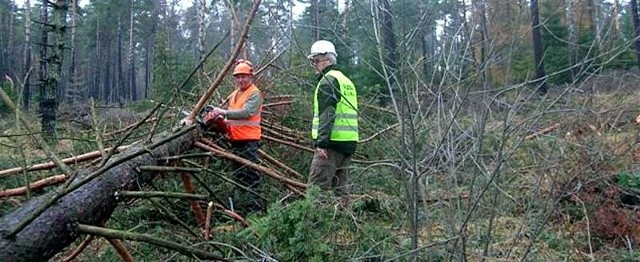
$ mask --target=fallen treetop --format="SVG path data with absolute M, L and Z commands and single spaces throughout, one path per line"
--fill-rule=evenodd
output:
M 52 257 L 74 241 L 78 235 L 75 228 L 78 223 L 98 226 L 108 219 L 118 204 L 115 193 L 120 190 L 136 190 L 138 186 L 151 180 L 154 175 L 149 173 L 139 173 L 135 171 L 136 166 L 154 164 L 163 157 L 180 153 L 190 148 L 199 132 L 192 131 L 180 137 L 169 140 L 150 151 L 143 145 L 132 146 L 106 164 L 117 163 L 121 160 L 144 151 L 145 153 L 108 169 L 104 173 L 62 197 L 14 236 L 8 236 L 17 226 L 48 202 L 52 198 L 56 196 L 56 191 L 37 197 L 26 203 L 18 209 L 0 218 L 0 261 L 46 261 Z M 94 172 L 93 168 L 80 170 L 78 176 L 71 185 L 72 186 L 84 180 Z M 160 141 L 172 134 L 165 133 L 152 142 Z

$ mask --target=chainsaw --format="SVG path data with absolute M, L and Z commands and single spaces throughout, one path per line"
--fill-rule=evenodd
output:
M 204 118 L 209 112 L 213 111 L 215 107 L 210 105 L 208 105 L 202 108 L 195 118 L 196 123 L 205 131 L 215 132 L 217 133 L 226 134 L 228 131 L 228 127 L 227 122 L 222 115 L 217 115 L 216 117 L 205 122 Z M 182 115 L 189 116 L 191 112 L 182 109 Z

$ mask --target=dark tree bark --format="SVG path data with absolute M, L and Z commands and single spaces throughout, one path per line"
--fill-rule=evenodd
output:
M 40 44 L 39 61 L 39 93 L 40 97 L 39 102 L 39 110 L 41 121 L 41 127 L 46 137 L 50 137 L 54 131 L 53 128 L 49 123 L 50 116 L 49 115 L 50 108 L 54 107 L 56 101 L 55 86 L 51 86 L 48 73 L 49 69 L 49 61 L 48 52 L 49 38 L 48 34 L 50 29 L 46 26 L 49 22 L 48 8 L 49 5 L 47 0 L 42 0 L 42 5 L 40 15 L 40 23 L 42 24 Z
M 56 98 L 55 108 L 53 117 L 54 129 L 57 119 L 57 113 L 60 102 L 65 100 L 66 84 L 63 75 L 63 57 L 68 46 L 66 46 L 66 33 L 68 28 L 67 23 L 67 14 L 69 7 L 69 0 L 58 0 L 51 6 L 53 7 L 52 14 L 52 34 L 53 43 L 50 59 L 50 73 L 49 71 L 50 78 L 55 86 Z
M 154 176 L 149 173 L 139 173 L 134 169 L 141 165 L 154 165 L 157 161 L 155 157 L 160 158 L 181 152 L 190 147 L 198 132 L 192 131 L 186 135 L 173 140 L 156 148 L 149 153 L 143 154 L 116 166 L 102 174 L 97 178 L 83 185 L 60 199 L 28 225 L 13 238 L 6 237 L 16 226 L 55 194 L 54 192 L 32 199 L 17 210 L 0 218 L 0 261 L 47 261 L 52 257 L 74 241 L 78 235 L 75 229 L 77 224 L 99 225 L 108 220 L 118 203 L 114 193 L 120 190 L 136 190 L 139 184 L 148 183 Z M 135 146 L 128 149 L 117 157 L 108 162 L 113 163 L 142 149 L 142 146 Z M 73 183 L 80 181 L 95 170 L 88 169 L 80 171 L 78 178 Z M 166 132 L 165 134 L 157 136 L 156 142 L 169 136 Z
M 536 75 L 536 82 L 538 86 L 538 89 L 541 94 L 546 94 L 547 92 L 546 74 L 544 69 L 543 56 L 543 49 L 539 26 L 539 17 L 538 0 L 531 0 L 530 4 L 532 23 L 532 37 L 534 52 L 534 56 Z
M 145 68 L 145 79 L 144 94 L 144 98 L 148 98 L 151 94 L 151 90 L 153 81 L 153 65 L 157 35 L 157 30 L 159 22 L 160 22 L 159 15 L 161 12 L 161 4 L 160 0 L 154 0 L 154 5 L 152 21 L 154 21 L 151 26 L 150 35 L 147 41 Z
M 395 36 L 393 28 L 393 17 L 389 0 L 382 0 L 381 3 L 380 9 L 382 16 L 382 32 L 384 51 L 384 62 L 387 67 L 390 71 L 390 73 L 394 73 L 397 69 L 397 65 L 396 63 L 397 59 L 396 44 Z M 394 81 L 392 78 L 390 81 Z
M 112 68 L 114 63 L 112 61 L 112 48 L 111 41 L 113 37 L 112 35 L 108 35 L 103 38 L 107 41 L 103 41 L 104 47 L 106 50 L 106 52 L 102 59 L 104 66 L 104 72 L 102 82 L 103 82 L 102 87 L 104 95 L 104 100 L 106 104 L 110 104 L 113 100 L 112 92 L 113 84 L 113 79 L 112 74 L 114 74 Z
M 13 55 L 14 35 L 14 29 L 15 25 L 14 25 L 16 10 L 16 6 L 12 1 L 11 4 L 11 10 L 9 15 L 8 34 L 8 38 L 6 48 L 8 56 L 7 57 L 7 61 L 9 71 L 11 76 L 15 75 L 14 66 L 15 59 L 13 58 L 14 54 Z
M 477 67 L 483 77 L 486 76 L 486 72 L 485 68 L 486 60 L 487 45 L 486 34 L 486 16 L 485 5 L 484 1 L 480 0 L 472 0 L 472 5 L 473 33 L 474 33 L 471 38 L 474 52 L 474 56 Z
M 382 104 L 388 104 L 390 101 L 391 92 L 396 93 L 397 89 L 397 74 L 396 76 L 397 66 L 396 62 L 398 60 L 395 36 L 393 26 L 393 16 L 389 0 L 381 0 L 379 8 L 382 18 L 381 30 L 383 45 L 383 53 L 384 65 L 387 71 L 389 79 L 387 79 L 392 90 L 388 91 L 384 88 L 381 93 L 388 95 L 381 100 Z
M 118 88 L 116 89 L 116 93 L 115 98 L 118 103 L 122 103 L 128 99 L 125 81 L 125 75 L 124 71 L 122 35 L 123 34 L 122 25 L 120 18 L 118 18 L 117 37 L 118 41 L 117 42 L 117 60 L 115 64 L 117 66 L 116 81 Z
M 149 98 L 151 82 L 152 70 L 152 60 L 153 62 L 152 55 L 152 43 L 148 43 L 151 41 L 147 41 L 147 47 L 145 48 L 144 63 L 144 78 L 143 95 L 143 99 Z
M 95 37 L 95 50 L 94 52 L 96 57 L 92 58 L 96 60 L 92 67 L 93 72 L 92 75 L 91 92 L 90 97 L 94 99 L 94 101 L 101 101 L 100 92 L 100 70 L 101 66 L 100 45 L 101 45 L 100 40 L 100 33 L 99 29 L 100 25 L 100 19 L 98 18 L 96 19 L 95 32 L 96 32 Z
M 630 0 L 631 7 L 632 11 L 632 18 L 634 26 L 635 32 L 635 47 L 638 65 L 640 66 L 640 20 L 638 10 L 637 0 Z
M 65 46 L 64 33 L 66 29 L 66 14 L 67 4 L 65 0 L 59 0 L 51 5 L 53 8 L 51 24 L 45 25 L 49 29 L 45 29 L 45 35 L 47 30 L 51 30 L 53 34 L 53 42 L 51 43 L 52 51 L 49 57 L 45 58 L 48 62 L 47 78 L 42 82 L 43 86 L 41 96 L 41 127 L 45 138 L 49 141 L 55 141 L 55 132 L 59 99 L 59 94 L 62 84 L 62 67 L 63 55 Z

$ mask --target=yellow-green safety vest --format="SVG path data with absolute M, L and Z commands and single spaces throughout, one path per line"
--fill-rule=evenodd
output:
M 330 140 L 335 141 L 359 141 L 358 115 L 357 94 L 356 89 L 352 81 L 341 72 L 336 70 L 330 70 L 324 75 L 332 76 L 338 80 L 340 91 L 340 97 L 336 106 L 334 126 L 331 131 Z M 318 94 L 321 81 L 319 81 L 314 93 L 314 113 L 312 125 L 312 139 L 318 139 L 319 117 Z

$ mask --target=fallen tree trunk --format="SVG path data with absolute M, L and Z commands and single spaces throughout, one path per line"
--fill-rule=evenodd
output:
M 52 192 L 33 199 L 18 209 L 0 218 L 0 261 L 46 261 L 73 242 L 78 236 L 76 229 L 77 224 L 102 225 L 111 215 L 118 203 L 114 195 L 118 190 L 136 190 L 138 186 L 148 182 L 155 176 L 151 173 L 143 172 L 139 174 L 135 171 L 136 167 L 143 165 L 157 164 L 157 159 L 180 153 L 191 147 L 195 138 L 199 136 L 199 132 L 193 130 L 184 135 L 169 141 L 150 150 L 143 145 L 136 145 L 132 146 L 108 162 L 113 163 L 138 153 L 142 150 L 149 151 L 132 159 L 115 166 L 94 179 L 63 196 L 14 236 L 8 236 L 21 222 L 29 217 L 51 199 L 56 196 L 57 192 Z M 94 172 L 91 168 L 78 171 L 78 176 L 70 186 L 72 187 Z M 161 141 L 172 134 L 165 133 L 157 137 L 153 142 Z

